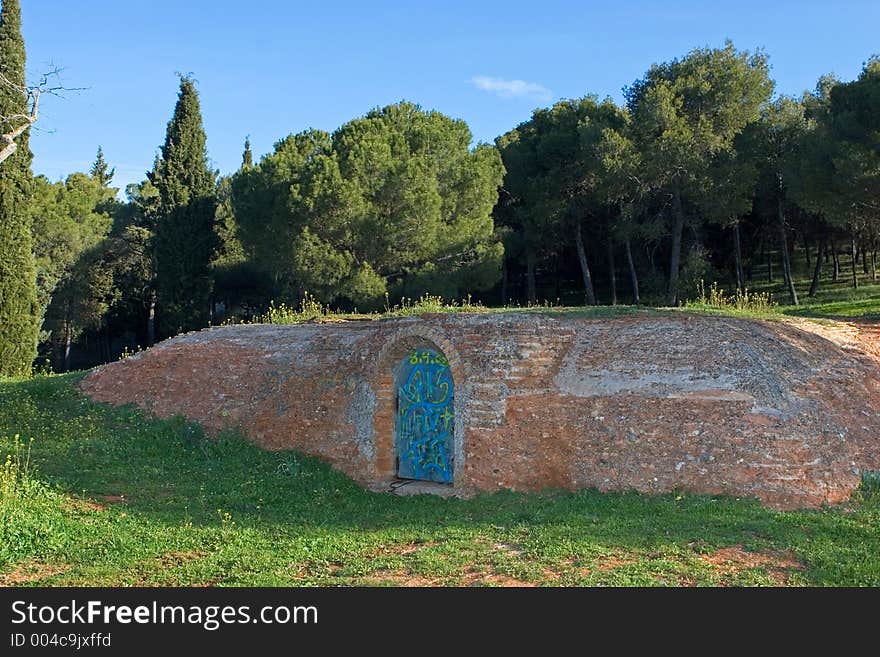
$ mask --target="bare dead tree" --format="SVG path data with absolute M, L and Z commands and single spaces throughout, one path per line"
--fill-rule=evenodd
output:
M 0 164 L 17 150 L 16 140 L 36 123 L 38 119 L 41 96 L 45 94 L 60 96 L 65 91 L 71 91 L 76 90 L 64 88 L 60 81 L 61 68 L 56 67 L 41 75 L 37 84 L 31 86 L 18 84 L 12 81 L 0 71 L 0 87 L 15 95 L 20 95 L 25 101 L 26 112 L 0 116 Z

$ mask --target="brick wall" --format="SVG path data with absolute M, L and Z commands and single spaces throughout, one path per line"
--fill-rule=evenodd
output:
M 393 320 L 315 323 L 292 326 L 229 326 L 180 336 L 129 359 L 98 368 L 82 381 L 83 390 L 97 400 L 138 405 L 159 416 L 183 415 L 212 428 L 239 426 L 250 439 L 268 449 L 296 449 L 320 457 L 371 489 L 384 490 L 395 477 L 394 424 L 396 366 L 413 349 L 432 348 L 447 356 L 455 383 L 454 490 L 463 495 L 500 489 L 585 488 L 663 492 L 678 490 L 757 497 L 773 507 L 790 508 L 840 502 L 859 484 L 861 469 L 880 470 L 880 359 L 876 349 L 877 325 L 834 327 L 685 315 L 639 315 L 592 321 L 565 315 L 508 314 L 441 314 Z

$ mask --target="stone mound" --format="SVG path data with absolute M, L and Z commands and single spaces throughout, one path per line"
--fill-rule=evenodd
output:
M 672 313 L 665 315 L 646 313 L 611 319 L 583 319 L 574 314 L 492 313 L 488 314 L 434 314 L 411 318 L 276 326 L 260 325 L 218 327 L 173 338 L 133 357 L 94 369 L 80 385 L 93 399 L 117 404 L 133 403 L 159 416 L 183 415 L 212 429 L 237 426 L 252 440 L 267 449 L 296 449 L 322 458 L 371 489 L 386 490 L 395 479 L 399 453 L 395 445 L 398 367 L 414 350 L 431 349 L 446 356 L 454 381 L 453 493 L 464 495 L 501 489 L 536 490 L 547 488 L 692 492 L 757 497 L 772 507 L 792 508 L 842 502 L 857 488 L 864 470 L 880 470 L 880 324 L 852 322 L 762 321 Z

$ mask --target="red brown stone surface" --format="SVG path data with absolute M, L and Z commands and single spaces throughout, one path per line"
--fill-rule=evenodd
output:
M 775 508 L 807 507 L 844 501 L 859 484 L 862 470 L 880 470 L 880 325 L 854 322 L 762 321 L 678 314 L 641 314 L 613 319 L 582 319 L 576 315 L 502 314 L 437 314 L 411 318 L 276 326 L 228 326 L 180 336 L 128 359 L 97 368 L 84 379 L 82 389 L 94 399 L 119 404 L 132 402 L 158 416 L 183 415 L 210 428 L 239 427 L 251 440 L 268 449 L 295 449 L 320 457 L 371 489 L 384 489 L 395 476 L 393 372 L 411 348 L 432 347 L 448 357 L 455 383 L 455 492 L 466 496 L 480 490 L 561 488 L 666 492 L 675 490 L 754 497 Z

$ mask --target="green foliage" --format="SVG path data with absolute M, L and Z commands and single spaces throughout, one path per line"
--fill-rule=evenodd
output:
M 880 471 L 876 470 L 863 470 L 861 475 L 860 492 L 865 498 L 880 498 Z
M 875 57 L 867 62 L 858 80 L 847 83 L 829 83 L 820 87 L 810 100 L 809 111 L 814 122 L 813 135 L 800 159 L 797 171 L 800 175 L 799 198 L 813 211 L 818 213 L 830 224 L 846 230 L 850 237 L 875 250 L 880 246 L 880 140 L 880 121 L 877 117 L 880 104 L 880 59 Z M 854 276 L 853 283 L 857 286 L 858 280 Z
M 102 147 L 99 146 L 96 156 L 96 159 L 91 168 L 89 173 L 93 180 L 102 188 L 108 189 L 110 184 L 115 174 L 115 168 L 111 169 L 105 159 Z
M 25 557 L 40 555 L 57 548 L 60 543 L 60 523 L 63 513 L 63 497 L 48 487 L 38 479 L 30 462 L 31 440 L 25 445 L 17 433 L 11 441 L 5 437 L 2 442 L 9 445 L 9 451 L 4 455 L 0 452 L 0 527 L 0 568 Z
M 558 253 L 561 245 L 568 241 L 573 225 L 586 222 L 588 229 L 594 233 L 609 200 L 616 196 L 612 179 L 614 175 L 627 176 L 624 170 L 629 163 L 622 160 L 630 155 L 622 133 L 627 123 L 627 115 L 609 99 L 599 102 L 592 95 L 580 99 L 559 101 L 552 108 L 535 110 L 531 119 L 497 140 L 506 170 L 505 191 L 511 195 L 513 202 L 505 205 L 506 225 L 515 227 L 524 237 L 523 246 L 546 255 Z
M 253 159 L 253 154 L 251 148 L 250 140 L 248 136 L 245 141 L 244 146 L 241 169 L 248 169 L 252 168 L 254 164 Z
M 262 306 L 271 294 L 271 281 L 266 281 L 265 276 L 248 261 L 239 236 L 239 228 L 232 202 L 232 176 L 224 176 L 219 179 L 217 186 L 217 201 L 214 225 L 217 246 L 210 265 L 210 269 L 213 282 L 213 297 L 221 315 L 227 316 L 246 313 L 251 304 Z
M 269 304 L 267 312 L 256 317 L 254 323 L 263 324 L 296 324 L 314 320 L 318 318 L 334 314 L 332 310 L 320 302 L 313 296 L 306 292 L 301 300 L 298 308 L 292 308 L 283 303 L 277 305 L 273 302 Z
M 644 77 L 626 90 L 628 106 L 632 114 L 632 135 L 638 152 L 643 185 L 669 195 L 672 200 L 671 250 L 668 301 L 671 306 L 678 302 L 678 286 L 682 233 L 685 223 L 698 226 L 705 217 L 697 209 L 714 205 L 713 197 L 720 189 L 731 188 L 730 160 L 736 157 L 735 142 L 747 126 L 759 118 L 759 112 L 772 94 L 773 84 L 768 75 L 767 57 L 760 52 L 753 54 L 737 51 L 729 41 L 722 49 L 696 49 L 683 58 L 653 66 Z M 736 211 L 736 203 L 720 209 L 722 215 Z
M 296 281 L 292 262 L 294 241 L 298 236 L 302 223 L 301 218 L 293 213 L 291 205 L 293 192 L 301 186 L 299 181 L 307 162 L 330 150 L 330 136 L 325 132 L 310 130 L 286 138 L 276 143 L 273 152 L 265 156 L 256 167 L 242 169 L 232 177 L 232 203 L 239 237 L 250 260 L 272 280 L 275 295 L 289 300 L 298 299 L 302 291 Z
M 126 317 L 135 322 L 141 321 L 150 300 L 154 275 L 153 271 L 152 244 L 153 237 L 149 230 L 137 225 L 127 225 L 107 238 L 101 245 L 103 261 L 112 273 L 113 279 L 113 290 L 109 301 L 115 318 Z
M 696 49 L 683 58 L 652 66 L 646 75 L 626 90 L 627 102 L 633 114 L 632 129 L 642 152 L 642 167 L 656 185 L 677 184 L 687 188 L 692 195 L 697 195 L 715 155 L 731 150 L 735 139 L 748 124 L 758 119 L 760 107 L 768 100 L 773 89 L 766 56 L 762 53 L 738 52 L 729 41 L 722 49 Z
M 156 285 L 158 294 L 160 332 L 166 336 L 207 326 L 212 285 L 210 265 L 217 246 L 217 236 L 214 230 L 216 208 L 215 185 L 216 174 L 208 167 L 204 133 L 198 96 L 193 80 L 183 76 L 180 85 L 180 92 L 159 158 L 148 178 L 158 193 L 153 213 Z
M 329 321 L 351 319 L 376 319 L 394 317 L 418 316 L 426 313 L 489 312 L 482 304 L 476 303 L 469 297 L 461 301 L 453 300 L 447 303 L 441 296 L 426 294 L 414 301 L 410 298 L 402 298 L 398 304 L 391 305 L 387 292 L 384 296 L 384 308 L 383 312 L 361 313 L 347 313 L 335 310 L 328 305 L 323 304 L 314 296 L 306 291 L 297 308 L 292 308 L 283 303 L 278 304 L 270 303 L 268 311 L 254 318 L 254 323 L 265 324 L 295 324 L 324 319 Z
M 520 264 L 525 263 L 529 304 L 537 302 L 535 271 L 541 262 L 561 257 L 574 243 L 581 270 L 586 305 L 595 305 L 597 301 L 591 271 L 591 248 L 598 239 L 605 239 L 610 254 L 615 238 L 628 239 L 632 231 L 621 207 L 631 204 L 634 197 L 625 191 L 636 163 L 631 142 L 624 135 L 628 122 L 627 114 L 609 99 L 599 102 L 591 95 L 580 99 L 559 101 L 552 108 L 535 110 L 530 120 L 497 139 L 507 173 L 501 199 L 496 208 L 496 218 L 502 228 L 509 261 L 516 257 Z
M 500 271 L 499 248 L 493 234 L 491 215 L 503 171 L 496 149 L 482 144 L 470 150 L 471 133 L 465 124 L 407 102 L 373 111 L 340 127 L 332 136 L 314 129 L 285 138 L 255 168 L 243 168 L 233 179 L 233 199 L 241 240 L 252 259 L 273 273 L 282 299 L 298 298 L 306 288 L 325 303 L 336 302 L 364 308 L 376 308 L 387 290 L 424 292 L 440 283 L 453 294 L 488 288 L 497 281 Z
M 109 234 L 114 209 L 116 189 L 102 186 L 99 177 L 74 172 L 63 182 L 50 183 L 44 176 L 37 176 L 34 180 L 34 192 L 31 203 L 33 221 L 32 228 L 37 267 L 37 279 L 42 318 L 48 309 L 57 285 L 70 275 L 78 260 L 87 251 L 99 244 Z M 50 338 L 53 326 L 44 326 L 44 339 Z
M 27 131 L 16 139 L 17 150 L 0 164 L 0 376 L 19 375 L 30 372 L 36 353 L 40 316 L 40 309 L 36 288 L 36 277 L 28 203 L 32 192 L 31 155 Z M 0 73 L 8 83 L 0 85 L 0 117 L 9 117 L 28 113 L 27 100 L 21 90 L 25 84 L 25 51 L 21 28 L 20 6 L 18 0 L 3 0 L 0 10 Z M 11 124 L 0 118 L 0 130 L 6 133 Z
M 777 309 L 777 304 L 773 302 L 770 294 L 765 292 L 752 292 L 747 289 L 743 290 L 736 289 L 733 294 L 729 294 L 714 281 L 707 291 L 704 281 L 700 280 L 697 290 L 698 296 L 686 302 L 685 307 L 689 309 L 707 309 L 733 311 L 738 311 L 750 314 L 767 314 L 773 312 Z
M 709 254 L 706 249 L 698 245 L 691 248 L 686 252 L 682 262 L 679 277 L 679 283 L 684 291 L 697 290 L 704 280 L 712 280 L 716 277 L 716 272 L 714 272 L 709 259 Z
M 838 145 L 833 160 L 834 168 L 842 183 L 840 203 L 849 209 L 856 221 L 872 223 L 876 231 L 880 219 L 880 170 L 880 120 L 877 109 L 880 104 L 880 57 L 875 56 L 865 64 L 863 71 L 857 80 L 849 83 L 835 85 L 830 90 L 830 111 L 825 115 L 828 131 Z
M 470 296 L 462 300 L 453 300 L 448 303 L 440 296 L 426 294 L 414 301 L 409 298 L 402 298 L 400 303 L 393 306 L 387 306 L 382 316 L 389 317 L 397 317 L 416 316 L 428 313 L 450 313 L 463 312 L 468 313 L 485 312 L 486 308 L 479 303 L 473 302 Z
M 225 176 L 219 179 L 217 186 L 217 202 L 214 226 L 217 246 L 211 265 L 213 269 L 233 266 L 246 260 L 244 250 L 238 237 L 238 228 L 232 204 L 232 188 L 231 177 Z

